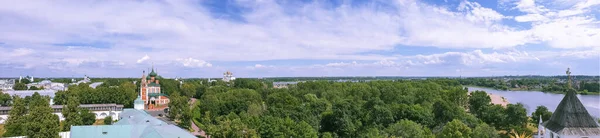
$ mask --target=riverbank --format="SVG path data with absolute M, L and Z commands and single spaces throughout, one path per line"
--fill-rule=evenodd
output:
M 499 95 L 495 95 L 495 94 L 488 93 L 489 98 L 490 97 L 492 104 L 496 104 L 501 105 L 504 107 L 505 107 L 510 103 L 506 98 Z
M 504 107 L 506 107 L 509 103 L 510 105 L 510 103 L 507 98 L 504 97 L 500 95 L 489 93 L 486 92 L 489 97 L 490 97 L 492 105 L 493 104 L 495 104 L 500 105 Z M 468 95 L 470 95 L 470 92 L 468 92 Z
M 463 85 L 464 87 L 468 87 L 483 88 L 496 90 L 501 91 L 518 91 L 535 92 L 551 93 L 556 94 L 566 94 L 562 91 L 542 91 L 538 89 L 530 89 L 528 90 L 526 89 L 512 88 L 508 90 L 496 89 L 496 88 L 480 86 L 472 85 Z M 577 91 L 577 94 L 584 95 L 600 95 L 600 93 L 593 92 L 589 92 Z

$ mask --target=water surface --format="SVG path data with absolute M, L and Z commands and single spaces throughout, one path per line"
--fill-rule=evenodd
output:
M 529 117 L 532 112 L 537 108 L 535 107 L 542 105 L 547 107 L 550 111 L 554 112 L 554 111 L 564 96 L 564 94 L 545 93 L 540 91 L 508 91 L 491 89 L 487 88 L 475 87 L 468 87 L 469 91 L 474 91 L 478 90 L 485 91 L 492 94 L 499 95 L 506 98 L 512 105 L 519 102 L 523 104 L 527 110 Z M 600 95 L 577 95 L 579 99 L 586 108 L 589 113 L 596 118 L 600 117 Z

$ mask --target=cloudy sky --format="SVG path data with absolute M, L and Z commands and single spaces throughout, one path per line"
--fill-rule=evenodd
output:
M 600 0 L 482 0 L 478 1 L 448 0 L 388 0 L 363 1 L 359 0 L 283 0 L 279 1 L 267 0 L 103 0 L 99 1 L 81 0 L 73 1 L 59 0 L 53 1 L 39 0 L 15 1 L 0 1 L 0 77 L 13 77 L 21 75 L 33 75 L 39 77 L 80 77 L 84 75 L 95 77 L 138 77 L 154 65 L 159 74 L 166 77 L 218 77 L 228 70 L 238 77 L 313 76 L 460 76 L 537 75 L 562 75 L 567 67 L 571 67 L 573 74 L 600 75 Z

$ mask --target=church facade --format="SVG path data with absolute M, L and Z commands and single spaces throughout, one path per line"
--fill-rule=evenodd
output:
M 162 92 L 161 89 L 159 78 L 162 78 L 154 71 L 154 67 L 147 77 L 144 70 L 140 83 L 140 93 L 141 99 L 144 103 L 144 109 L 157 109 L 166 107 L 170 101 L 167 95 Z

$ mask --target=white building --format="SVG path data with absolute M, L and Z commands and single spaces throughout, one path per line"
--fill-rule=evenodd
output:
M 237 78 L 233 77 L 233 74 L 229 71 L 225 72 L 223 75 L 223 79 L 221 79 L 225 82 L 229 82 L 232 81 L 236 79 Z
M 5 80 L 0 80 L 0 90 L 4 90 L 2 91 L 8 90 L 12 90 L 15 83 L 15 80 L 13 79 L 9 79 Z
M 85 75 L 83 80 L 82 80 L 75 82 L 75 79 L 72 79 L 73 84 L 72 82 L 71 85 L 78 85 L 82 83 L 90 83 L 91 81 L 91 79 L 86 75 Z
M 288 88 L 290 86 L 296 85 L 300 82 L 273 82 L 273 87 L 276 88 Z M 301 82 L 303 82 L 302 80 Z
M 54 104 L 53 99 L 57 90 L 11 90 L 7 91 L 3 91 L 3 93 L 6 93 L 12 96 L 12 95 L 16 95 L 22 98 L 24 98 L 28 96 L 32 96 L 33 94 L 37 92 L 38 93 L 42 96 L 49 96 L 50 98 L 50 105 L 52 105 Z
M 24 77 L 20 76 L 19 79 L 19 83 L 21 83 L 23 79 L 26 79 L 30 81 L 28 82 L 34 82 L 34 77 L 32 76 L 28 76 Z
M 64 83 L 56 83 L 49 80 L 44 80 L 39 82 L 27 84 L 27 87 L 30 88 L 34 86 L 38 88 L 43 88 L 47 90 L 57 90 L 57 91 L 61 90 L 65 90 L 65 88 L 66 88 Z
M 123 105 L 111 104 L 83 104 L 78 107 L 83 108 L 84 108 L 89 110 L 96 115 L 96 119 L 103 119 L 106 117 L 111 116 L 113 120 L 118 120 L 119 116 L 123 110 Z M 8 120 L 9 113 L 12 107 L 8 107 L 6 106 L 4 107 L 0 107 L 0 124 L 4 124 L 7 118 Z M 62 105 L 50 105 L 53 110 L 53 114 L 54 114 L 58 116 L 60 121 L 62 121 L 65 119 L 62 114 L 62 109 L 65 107 Z

